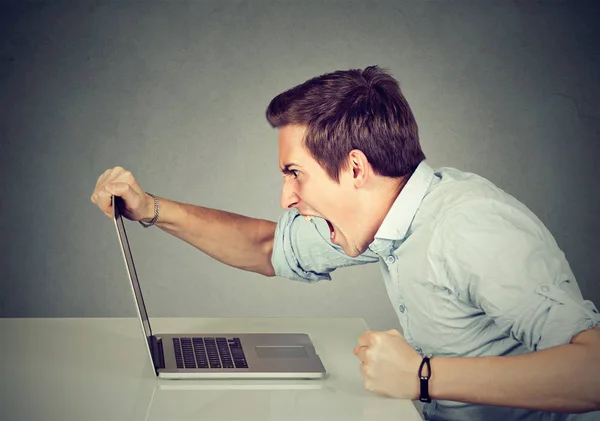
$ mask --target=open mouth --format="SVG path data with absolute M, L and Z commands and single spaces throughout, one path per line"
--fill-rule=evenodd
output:
M 335 239 L 335 230 L 333 224 L 328 220 L 324 219 L 326 222 L 329 228 L 330 233 L 330 237 L 332 241 Z M 304 219 L 308 222 L 309 222 L 312 220 L 313 216 L 311 215 L 304 215 Z
M 335 230 L 332 224 L 329 220 L 326 220 L 327 223 L 330 231 L 330 238 L 332 242 L 334 241 L 335 237 Z
M 325 221 L 327 222 L 330 232 L 331 233 L 335 232 L 334 231 L 334 230 L 333 226 L 330 221 L 326 220 Z

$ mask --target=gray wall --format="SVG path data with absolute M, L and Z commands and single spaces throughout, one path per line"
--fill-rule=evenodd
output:
M 119 164 L 131 170 L 145 189 L 165 197 L 274 220 L 279 216 L 280 176 L 277 165 L 276 133 L 265 122 L 264 111 L 272 96 L 315 75 L 335 70 L 379 64 L 397 76 L 418 119 L 423 145 L 432 166 L 451 166 L 483 175 L 530 206 L 549 227 L 569 259 L 584 295 L 599 305 L 600 196 L 597 184 L 600 123 L 600 35 L 592 2 L 466 2 L 166 1 L 73 2 L 69 4 L 1 4 L 0 42 L 1 276 L 0 317 L 129 316 L 135 314 L 112 224 L 88 201 L 98 176 L 108 168 Z M 128 228 L 151 316 L 261 317 L 266 316 L 362 316 L 375 330 L 397 326 L 376 265 L 337 270 L 333 281 L 309 285 L 278 278 L 266 278 L 222 265 L 157 229 L 145 230 L 133 222 Z

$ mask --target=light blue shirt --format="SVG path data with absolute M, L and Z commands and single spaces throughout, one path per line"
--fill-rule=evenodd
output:
M 277 224 L 272 260 L 276 274 L 291 279 L 311 282 L 331 279 L 330 273 L 338 267 L 379 262 L 386 289 L 406 339 L 418 353 L 441 357 L 467 357 L 516 355 L 569 343 L 575 334 L 600 324 L 600 315 L 592 302 L 584 300 L 564 254 L 547 228 L 526 206 L 482 177 L 450 168 L 432 169 L 424 160 L 412 175 L 389 211 L 366 252 L 353 259 L 329 241 L 329 230 L 325 221 L 316 218 L 308 222 L 294 209 L 283 213 Z M 424 413 L 428 420 L 567 420 L 600 419 L 600 412 L 576 416 L 510 408 L 466 404 L 448 401 L 435 401 L 425 406 Z

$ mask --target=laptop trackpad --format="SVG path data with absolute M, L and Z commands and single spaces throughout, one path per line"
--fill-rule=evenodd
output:
M 303 346 L 257 346 L 255 347 L 258 357 L 263 358 L 308 358 L 307 352 Z

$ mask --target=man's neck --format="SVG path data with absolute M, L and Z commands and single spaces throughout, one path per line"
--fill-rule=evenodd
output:
M 409 176 L 396 178 L 381 177 L 376 186 L 370 191 L 362 203 L 366 221 L 370 221 L 369 228 L 369 238 L 373 241 L 375 235 L 379 229 L 394 203 L 409 180 Z

